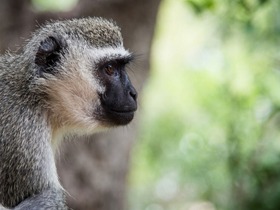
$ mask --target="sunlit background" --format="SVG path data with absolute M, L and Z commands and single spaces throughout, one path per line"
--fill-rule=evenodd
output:
M 133 161 L 130 176 L 130 209 L 137 210 L 213 210 L 218 209 L 253 210 L 280 209 L 280 117 L 279 113 L 280 103 L 279 41 L 280 25 L 280 8 L 279 1 L 242 1 L 248 4 L 242 6 L 239 1 L 215 1 L 199 0 L 195 1 L 163 0 L 160 8 L 152 50 L 152 65 L 151 74 L 142 97 L 142 116 L 138 142 L 133 152 Z
M 137 143 L 132 152 L 132 159 L 129 180 L 128 200 L 129 210 L 280 210 L 280 74 L 280 55 L 279 51 L 280 19 L 280 1 L 274 0 L 162 0 L 157 20 L 151 58 L 151 72 L 141 97 L 141 120 Z M 79 0 L 64 1 L 32 0 L 33 4 L 38 11 L 50 10 L 55 11 L 70 10 Z

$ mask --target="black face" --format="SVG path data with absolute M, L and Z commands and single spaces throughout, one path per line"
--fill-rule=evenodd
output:
M 125 66 L 128 62 L 129 58 L 125 59 L 117 59 L 106 62 L 103 62 L 97 72 L 97 76 L 101 81 L 101 82 L 106 88 L 104 93 L 100 94 L 101 108 L 101 115 L 99 112 L 98 117 L 100 121 L 110 125 L 126 125 L 133 119 L 135 110 L 137 109 L 137 93 L 135 89 L 132 85 L 128 76 L 125 70 Z

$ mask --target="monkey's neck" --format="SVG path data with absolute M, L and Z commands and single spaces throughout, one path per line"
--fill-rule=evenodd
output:
M 2 122 L 0 122 L 0 131 L 1 135 L 0 144 L 0 197 L 0 201 L 3 205 L 12 207 L 16 205 L 26 198 L 36 194 L 46 189 L 55 188 L 60 188 L 56 170 L 54 157 L 51 145 L 51 129 L 42 110 L 32 107 L 28 101 L 24 101 L 23 103 L 16 103 L 12 105 L 8 103 L 2 103 L 4 110 L 10 110 L 10 114 L 5 115 Z

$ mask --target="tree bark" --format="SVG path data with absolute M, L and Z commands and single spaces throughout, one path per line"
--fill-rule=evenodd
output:
M 128 126 L 124 128 L 117 128 L 104 134 L 98 134 L 87 137 L 79 137 L 72 141 L 63 142 L 60 152 L 57 163 L 59 175 L 63 186 L 70 195 L 67 199 L 71 208 L 85 210 L 89 209 L 104 210 L 120 210 L 126 208 L 125 201 L 126 184 L 131 150 L 136 138 L 138 115 L 136 119 Z M 160 0 L 80 0 L 78 4 L 72 11 L 63 13 L 43 13 L 35 12 L 29 0 L 1 0 L 0 15 L 1 20 L 0 25 L 0 51 L 4 52 L 8 47 L 13 50 L 18 49 L 20 44 L 25 40 L 22 37 L 28 38 L 31 31 L 35 29 L 36 25 L 41 24 L 50 19 L 95 16 L 100 16 L 115 20 L 122 29 L 122 33 L 124 38 L 125 47 L 136 54 L 137 59 L 132 67 L 133 71 L 130 75 L 133 83 L 140 92 L 148 75 L 149 69 L 149 63 L 150 49 L 158 7 Z

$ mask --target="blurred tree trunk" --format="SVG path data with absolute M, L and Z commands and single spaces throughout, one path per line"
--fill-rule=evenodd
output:
M 119 128 L 104 134 L 99 134 L 88 137 L 79 138 L 74 141 L 63 143 L 58 159 L 58 171 L 63 185 L 69 193 L 68 202 L 71 207 L 75 209 L 88 210 L 118 210 L 125 209 L 125 196 L 130 154 L 136 135 L 137 119 L 137 115 L 135 121 L 125 128 Z M 125 45 L 125 47 L 137 55 L 141 55 L 136 62 L 137 65 L 132 66 L 133 72 L 131 78 L 139 92 L 144 82 L 148 75 L 149 65 L 150 48 L 154 29 L 157 11 L 160 0 L 80 0 L 77 6 L 71 12 L 57 13 L 41 13 L 34 10 L 29 0 L 0 0 L 0 50 L 2 54 L 6 49 L 16 50 L 26 38 L 30 37 L 30 32 L 36 28 L 36 25 L 41 24 L 50 19 L 95 16 L 99 16 L 114 19 L 122 29 Z

